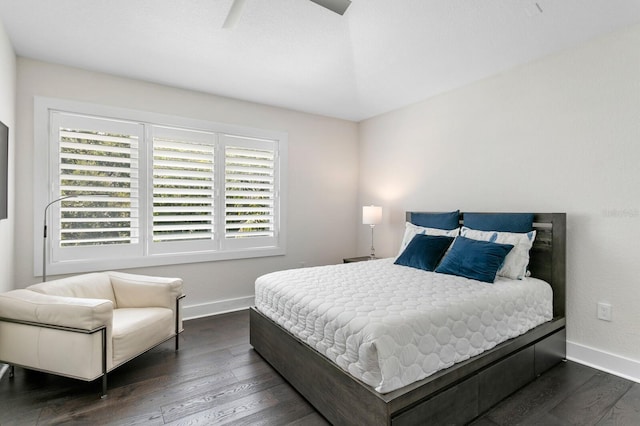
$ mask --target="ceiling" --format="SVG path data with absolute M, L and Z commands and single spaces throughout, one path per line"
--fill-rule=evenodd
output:
M 354 0 L 343 17 L 308 0 L 247 0 L 239 20 L 233 28 L 222 28 L 233 0 L 0 0 L 0 17 L 16 52 L 20 56 L 307 112 L 358 121 L 402 107 L 584 42 L 600 35 L 640 22 L 640 0 Z

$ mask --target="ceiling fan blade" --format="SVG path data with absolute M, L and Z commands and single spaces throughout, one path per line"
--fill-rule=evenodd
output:
M 240 19 L 242 14 L 242 11 L 244 7 L 246 0 L 234 0 L 230 8 L 226 18 L 223 24 L 222 28 L 226 29 L 230 29 L 234 28 Z
M 351 3 L 351 0 L 309 0 L 336 13 L 343 16 L 345 12 Z

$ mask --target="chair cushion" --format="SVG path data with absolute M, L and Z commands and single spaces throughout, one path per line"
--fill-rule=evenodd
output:
M 109 275 L 114 294 L 116 298 L 118 308 L 135 308 L 158 307 L 175 308 L 176 298 L 182 294 L 183 283 L 181 279 L 177 278 L 154 277 L 115 272 L 110 271 L 106 273 Z
M 12 319 L 89 330 L 105 325 L 109 326 L 111 322 L 113 304 L 110 300 L 69 297 L 44 294 L 24 289 L 19 289 L 0 294 L 0 316 Z
M 116 300 L 109 276 L 105 273 L 90 273 L 41 283 L 30 286 L 26 289 L 43 294 L 71 297 L 83 298 L 104 299 L 111 300 L 116 308 L 117 306 Z
M 112 333 L 113 349 L 113 368 L 142 353 L 154 346 L 169 338 L 175 334 L 175 327 L 172 309 L 152 307 L 150 308 L 122 308 L 113 310 L 113 329 Z

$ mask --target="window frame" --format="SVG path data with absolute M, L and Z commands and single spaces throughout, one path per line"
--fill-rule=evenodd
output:
M 47 97 L 34 97 L 34 153 L 33 232 L 34 276 L 42 276 L 43 252 L 47 249 L 47 274 L 52 275 L 93 271 L 178 264 L 286 255 L 287 164 L 288 136 L 286 132 L 249 127 L 136 110 Z M 260 139 L 274 141 L 275 151 L 275 179 L 274 222 L 276 234 L 270 245 L 248 247 L 244 244 L 224 243 L 224 209 L 225 195 L 219 186 L 216 192 L 216 233 L 221 236 L 214 249 L 183 252 L 151 250 L 153 236 L 151 232 L 153 212 L 153 148 L 151 128 L 157 126 L 216 133 L 216 165 L 221 160 L 224 167 L 224 154 L 220 147 L 223 134 L 250 139 Z M 144 140 L 140 141 L 141 168 L 141 186 L 145 186 L 144 195 L 140 196 L 141 207 L 142 253 L 134 256 L 84 259 L 59 259 L 55 252 L 57 237 L 55 224 L 60 211 L 60 203 L 51 204 L 47 214 L 49 228 L 47 245 L 44 247 L 43 230 L 44 211 L 48 203 L 60 196 L 57 187 L 58 176 L 56 155 L 60 147 L 52 137 L 51 115 L 52 111 L 139 123 L 144 126 Z M 224 170 L 215 175 L 224 184 Z

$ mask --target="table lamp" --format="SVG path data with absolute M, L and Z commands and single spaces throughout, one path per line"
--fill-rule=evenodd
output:
M 375 252 L 373 236 L 374 230 L 375 225 L 381 223 L 382 215 L 382 207 L 378 206 L 371 205 L 369 206 L 363 206 L 362 219 L 363 217 L 363 224 L 370 225 L 371 229 L 371 249 L 370 258 L 373 259 L 375 258 Z

